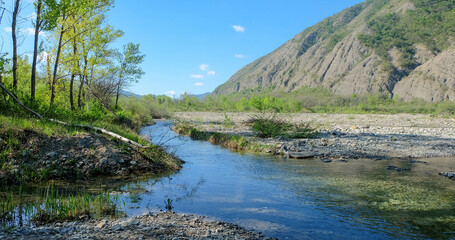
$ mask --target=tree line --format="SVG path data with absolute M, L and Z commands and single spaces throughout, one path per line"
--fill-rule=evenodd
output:
M 33 5 L 35 13 L 31 22 L 34 27 L 33 40 L 33 52 L 30 60 L 27 55 L 22 55 L 18 53 L 22 46 L 18 36 L 23 30 L 17 22 L 25 20 L 20 11 L 31 1 L 19 0 L 13 0 L 12 6 L 8 7 L 0 0 L 0 26 L 6 28 L 5 19 L 10 18 L 12 23 L 10 27 L 12 43 L 11 49 L 4 51 L 0 48 L 0 84 L 8 89 L 24 102 L 33 107 L 50 111 L 64 108 L 73 111 L 86 110 L 94 103 L 115 114 L 119 107 L 119 98 L 121 91 L 141 78 L 144 73 L 140 66 L 146 56 L 140 52 L 139 44 L 131 43 L 125 44 L 122 49 L 111 48 L 112 43 L 123 36 L 124 32 L 115 28 L 108 23 L 107 16 L 108 11 L 114 6 L 114 0 L 34 0 Z M 0 91 L 0 105 L 7 105 L 10 99 L 4 92 Z M 41 59 L 42 64 L 40 70 L 38 63 Z

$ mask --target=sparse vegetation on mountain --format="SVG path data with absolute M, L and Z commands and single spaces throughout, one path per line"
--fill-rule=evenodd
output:
M 293 92 L 303 88 L 322 88 L 339 96 L 349 97 L 354 94 L 358 96 L 383 95 L 408 101 L 419 98 L 427 102 L 438 102 L 455 99 L 455 91 L 453 87 L 455 83 L 455 47 L 455 2 L 451 0 L 368 0 L 334 15 L 303 31 L 271 53 L 256 60 L 235 73 L 227 82 L 215 89 L 212 95 L 224 95 L 233 93 L 252 92 Z

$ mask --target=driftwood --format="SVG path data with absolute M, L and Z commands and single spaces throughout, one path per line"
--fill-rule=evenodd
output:
M 25 105 L 18 99 L 16 98 L 14 94 L 9 91 L 2 83 L 0 83 L 0 87 L 5 91 L 9 94 L 8 95 L 12 97 L 15 101 L 17 103 L 25 109 L 30 112 L 36 116 L 41 120 L 46 120 L 68 126 L 74 127 L 78 127 L 86 129 L 94 130 L 97 132 L 99 132 L 115 138 L 121 141 L 139 148 L 149 148 L 146 146 L 144 146 L 139 143 L 136 142 L 128 139 L 117 134 L 109 131 L 102 128 L 86 125 L 76 124 L 71 124 L 61 121 L 53 119 L 47 119 L 43 118 L 43 116 L 36 112 L 31 109 Z
M 289 152 L 289 156 L 292 158 L 303 159 L 307 158 L 311 158 L 315 157 L 315 154 L 314 154 L 310 152 Z
M 53 119 L 49 119 L 49 121 L 58 123 L 64 125 L 72 127 L 77 127 L 92 130 L 96 130 L 94 131 L 99 132 L 115 138 L 123 142 L 127 143 L 136 147 L 143 148 L 149 148 L 146 146 L 144 146 L 134 141 L 128 139 L 117 134 L 106 130 L 102 128 L 87 125 L 75 124 L 71 124 L 61 121 Z

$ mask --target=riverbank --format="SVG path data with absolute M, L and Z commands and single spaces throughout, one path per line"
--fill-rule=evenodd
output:
M 180 170 L 182 162 L 155 145 L 151 145 L 143 150 L 102 134 L 73 127 L 63 126 L 55 123 L 38 121 L 34 119 L 7 117 L 0 117 L 0 140 L 0 162 L 2 167 L 0 171 L 0 182 L 4 184 L 20 184 L 34 182 L 43 182 L 51 180 L 81 180 L 107 176 L 112 177 L 145 174 L 153 174 Z
M 43 122 L 32 119 L 22 119 L 1 117 L 0 146 L 3 167 L 0 171 L 0 180 L 5 186 L 9 184 L 18 185 L 37 182 L 46 183 L 52 180 L 70 181 L 75 180 L 92 180 L 102 177 L 127 177 L 176 171 L 181 168 L 182 161 L 165 152 L 163 148 L 140 141 L 149 147 L 144 149 L 134 147 L 112 138 L 90 131 L 86 131 L 49 122 Z M 84 238 L 107 239 L 136 239 L 145 237 L 155 239 L 218 239 L 265 239 L 266 237 L 258 233 L 248 231 L 234 224 L 208 220 L 200 216 L 168 212 L 156 214 L 149 213 L 129 219 L 116 219 L 117 215 L 108 213 L 96 217 L 87 212 L 80 213 L 67 219 L 56 211 L 47 211 L 48 201 L 54 208 L 68 202 L 72 204 L 77 197 L 62 195 L 47 188 L 44 199 L 46 204 L 44 208 L 36 211 L 33 206 L 26 208 L 30 215 L 21 215 L 16 219 L 16 204 L 23 204 L 21 195 L 17 198 L 14 194 L 0 193 L 0 198 L 5 204 L 0 216 L 0 239 L 77 239 Z M 91 205 L 88 194 L 81 194 L 81 205 Z M 110 204 L 119 200 L 115 195 L 110 196 L 107 189 L 106 199 L 114 199 L 105 203 Z M 42 218 L 45 225 L 33 227 L 31 223 L 36 224 Z M 33 219 L 30 223 L 26 220 L 24 227 L 17 224 L 25 219 Z M 113 212 L 121 211 L 121 206 L 113 208 Z M 35 206 L 41 206 L 38 199 Z M 23 210 L 19 210 L 19 214 L 23 214 Z M 56 197 L 47 197 L 48 194 Z
M 173 212 L 163 212 L 161 213 L 146 213 L 140 216 L 129 219 L 113 220 L 95 220 L 84 222 L 71 222 L 59 223 L 38 227 L 18 227 L 13 229 L 9 232 L 0 232 L 0 239 L 95 239 L 270 239 L 259 233 L 255 232 L 249 231 L 234 224 L 216 221 L 211 221 L 203 217 L 187 214 L 177 214 Z
M 271 138 L 261 138 L 255 137 L 249 126 L 249 120 L 256 114 L 252 113 L 229 113 L 183 112 L 174 114 L 175 118 L 181 121 L 189 122 L 197 129 L 202 132 L 212 132 L 245 137 L 249 142 L 262 146 L 261 151 L 269 153 L 287 154 L 295 152 L 299 152 L 308 156 L 312 156 L 330 160 L 343 160 L 355 158 L 371 158 L 375 159 L 396 158 L 426 158 L 455 156 L 455 120 L 451 118 L 443 118 L 420 114 L 415 115 L 407 114 L 388 115 L 372 114 L 318 114 L 314 113 L 290 114 L 279 114 L 278 117 L 295 124 L 308 123 L 320 132 L 317 138 L 311 139 L 287 139 L 279 137 Z

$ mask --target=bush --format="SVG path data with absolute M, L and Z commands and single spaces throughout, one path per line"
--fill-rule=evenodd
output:
M 250 120 L 252 130 L 255 135 L 262 138 L 280 136 L 290 138 L 315 138 L 318 134 L 315 130 L 309 127 L 308 124 L 304 124 L 294 125 L 276 117 L 276 115 L 272 115 L 271 117 L 257 116 Z

